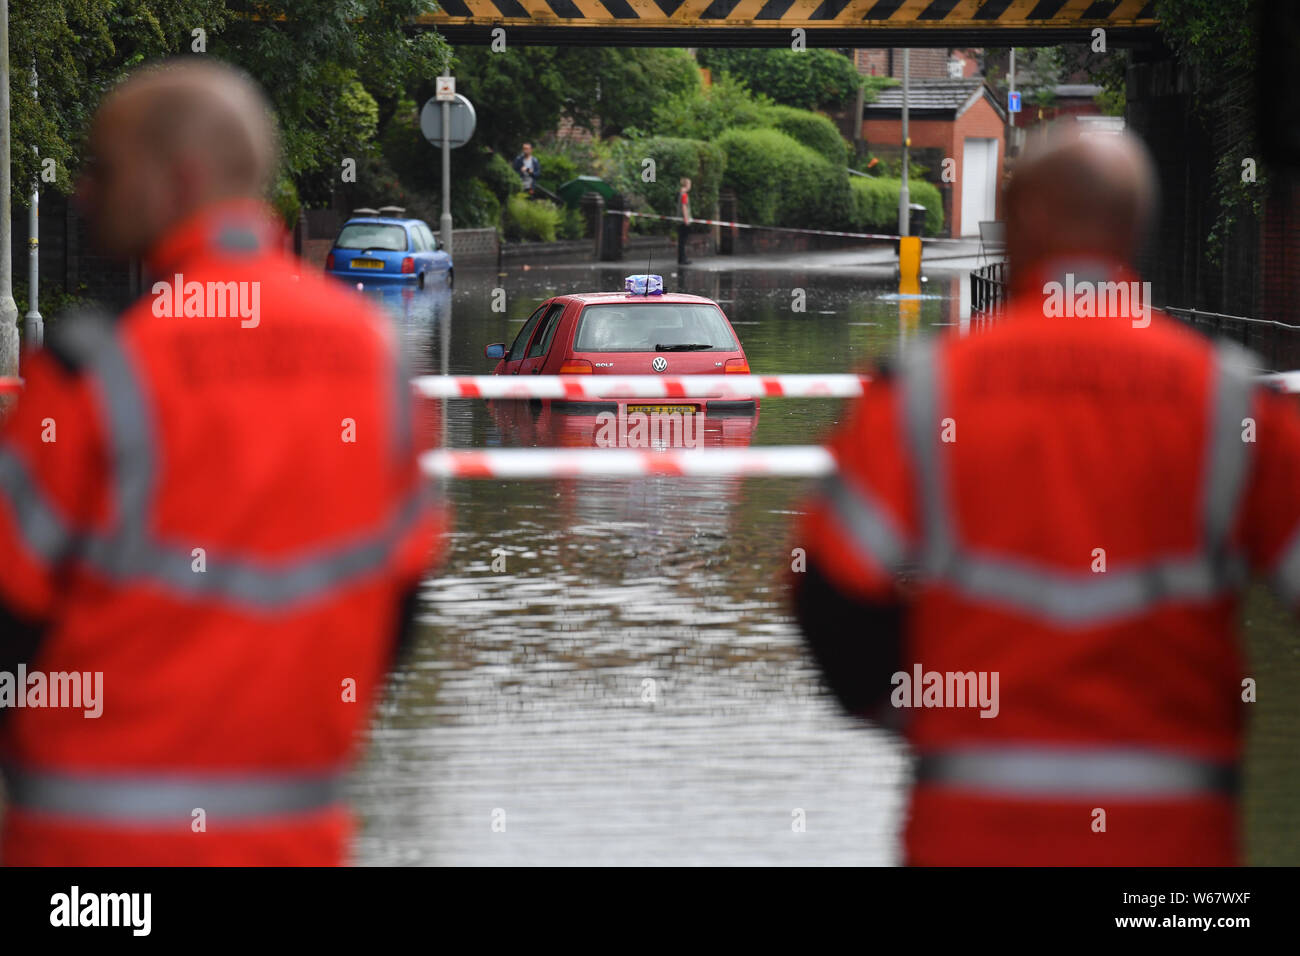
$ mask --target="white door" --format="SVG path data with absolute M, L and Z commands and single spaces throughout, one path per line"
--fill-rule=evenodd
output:
M 996 205 L 996 176 L 998 153 L 998 140 L 994 138 L 966 138 L 963 145 L 962 182 L 962 196 L 959 229 L 960 236 L 978 236 L 980 221 L 994 221 Z

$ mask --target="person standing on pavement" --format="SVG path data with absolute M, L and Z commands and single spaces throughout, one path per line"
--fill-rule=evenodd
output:
M 689 195 L 691 187 L 691 178 L 683 177 L 680 181 L 680 188 L 678 198 L 679 215 L 681 219 L 678 230 L 678 263 L 682 265 L 691 264 L 691 260 L 687 256 L 687 242 L 691 221 Z
M 918 758 L 904 840 L 906 861 L 923 865 L 1231 865 L 1240 861 L 1238 784 L 1248 677 L 1237 635 L 1237 611 L 1250 569 L 1268 578 L 1286 607 L 1300 614 L 1300 415 L 1287 397 L 1256 382 L 1257 362 L 1237 346 L 1216 343 L 1151 309 L 1149 284 L 1139 281 L 1133 265 L 1154 201 L 1154 179 L 1147 153 L 1133 138 L 1059 131 L 1025 154 L 1005 195 L 1011 293 L 1004 316 L 989 333 L 967 338 L 943 334 L 908 351 L 897 371 L 881 370 L 830 443 L 839 466 L 798 527 L 795 543 L 806 548 L 807 573 L 794 575 L 796 615 L 830 688 L 850 712 L 903 728 Z
M 257 87 L 243 73 L 203 57 L 138 70 L 108 95 L 95 116 L 79 196 L 98 246 L 116 257 L 142 259 L 150 292 L 119 316 L 66 317 L 51 326 L 46 349 L 29 360 L 25 391 L 0 440 L 0 672 L 82 676 L 72 703 L 0 707 L 0 760 L 6 776 L 0 860 L 9 865 L 325 865 L 342 863 L 352 825 L 341 788 L 396 652 L 411 637 L 417 590 L 443 521 L 417 468 L 411 393 L 391 323 L 369 301 L 284 252 L 285 230 L 262 198 L 278 162 L 273 115 Z
M 520 176 L 523 190 L 531 197 L 535 196 L 536 182 L 540 174 L 540 162 L 537 157 L 533 155 L 531 143 L 525 142 L 522 146 L 522 152 L 512 161 L 512 166 Z

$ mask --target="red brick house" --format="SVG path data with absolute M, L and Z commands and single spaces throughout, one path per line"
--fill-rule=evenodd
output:
M 946 200 L 945 218 L 953 236 L 977 236 L 979 222 L 999 218 L 1006 147 L 1006 113 L 980 77 L 956 79 L 913 79 L 909 93 L 909 131 L 913 150 L 929 149 L 932 155 L 955 160 L 954 182 L 942 183 L 943 163 L 932 164 L 931 179 L 939 185 Z M 880 91 L 876 102 L 865 105 L 861 134 L 873 150 L 879 147 L 891 152 L 901 145 L 901 86 Z

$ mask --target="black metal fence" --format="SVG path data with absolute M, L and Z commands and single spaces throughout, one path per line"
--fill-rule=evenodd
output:
M 1300 369 L 1300 326 L 1268 320 L 1165 306 L 1157 309 L 1182 321 L 1213 337 L 1224 337 L 1240 343 L 1255 353 L 1268 371 L 1288 371 Z M 1006 303 L 1008 274 L 1006 262 L 997 262 L 970 272 L 972 332 L 987 330 L 1002 314 Z
M 1002 313 L 1007 295 L 1007 263 L 1001 260 L 975 270 L 970 273 L 971 304 L 971 331 L 987 329 Z

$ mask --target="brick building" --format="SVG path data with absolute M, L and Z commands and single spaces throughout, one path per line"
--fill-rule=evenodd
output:
M 979 233 L 979 222 L 998 218 L 1005 157 L 1006 114 L 981 79 L 913 79 L 909 91 L 909 131 L 913 154 L 930 168 L 930 178 L 939 187 L 945 203 L 945 219 L 953 236 L 973 236 Z M 882 91 L 875 102 L 865 106 L 861 135 L 875 154 L 891 158 L 900 151 L 902 90 L 900 86 Z M 942 181 L 944 159 L 955 159 L 955 181 L 948 183 Z
M 909 73 L 912 79 L 935 79 L 968 78 L 979 72 L 979 59 L 977 51 L 970 49 L 936 48 L 910 48 Z M 902 77 L 902 49 L 857 49 L 853 51 L 855 64 L 860 74 L 876 76 Z

